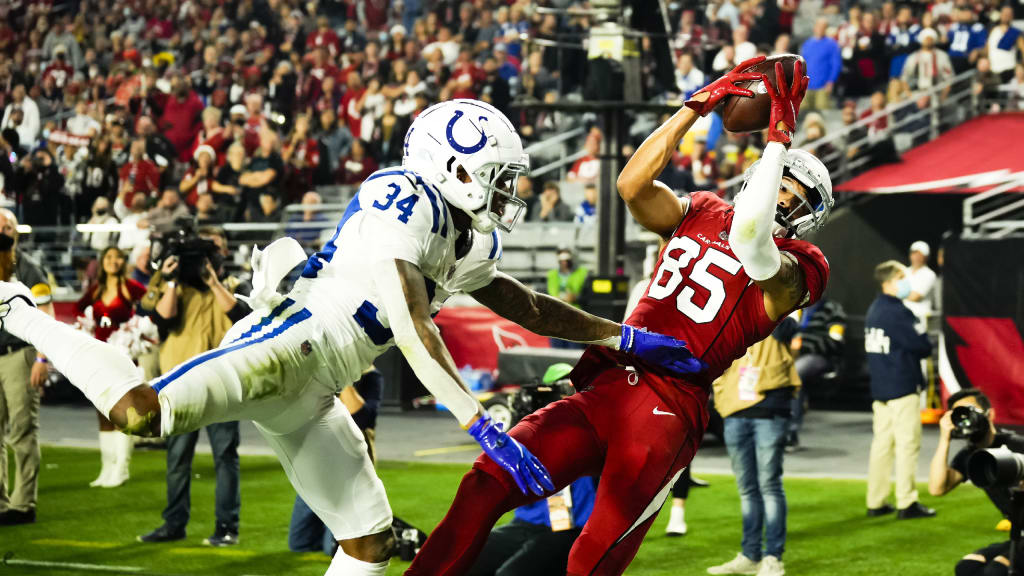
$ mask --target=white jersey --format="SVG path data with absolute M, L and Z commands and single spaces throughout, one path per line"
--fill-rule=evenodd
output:
M 398 259 L 413 263 L 422 271 L 431 303 L 431 313 L 436 314 L 447 299 L 456 292 L 470 292 L 487 285 L 493 280 L 502 251 L 499 233 L 481 234 L 471 229 L 465 233 L 473 234 L 471 249 L 460 259 L 456 259 L 456 233 L 449 208 L 436 188 L 416 173 L 402 168 L 391 168 L 376 172 L 366 179 L 344 213 L 333 236 L 320 251 L 310 257 L 292 293 L 314 314 L 326 319 L 324 328 L 332 341 L 328 362 L 340 387 L 355 381 L 371 362 L 394 344 L 393 334 L 374 279 L 374 266 Z

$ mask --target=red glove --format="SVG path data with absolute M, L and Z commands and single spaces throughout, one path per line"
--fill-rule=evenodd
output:
M 724 75 L 695 93 L 685 104 L 702 116 L 707 116 L 727 95 L 737 95 L 747 97 L 754 97 L 753 91 L 737 87 L 734 83 L 755 80 L 761 80 L 764 75 L 757 73 L 746 73 L 742 72 L 766 60 L 766 56 L 760 56 L 746 60 Z M 707 94 L 707 98 L 703 100 L 697 100 L 696 95 Z
M 802 60 L 794 63 L 793 83 L 791 88 L 786 86 L 782 62 L 776 62 L 775 69 L 778 88 L 773 87 L 766 76 L 762 76 L 762 81 L 771 100 L 771 106 L 768 141 L 781 143 L 788 146 L 791 142 L 791 133 L 796 129 L 796 119 L 810 79 L 804 73 Z M 780 123 L 784 128 L 779 128 Z

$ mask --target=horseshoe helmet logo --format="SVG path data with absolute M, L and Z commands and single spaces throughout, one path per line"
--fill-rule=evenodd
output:
M 459 144 L 454 137 L 453 132 L 456 122 L 464 115 L 464 111 L 460 110 L 456 110 L 453 116 L 447 125 L 446 134 L 448 143 L 458 152 L 462 154 L 473 154 L 483 149 L 487 142 L 487 137 L 482 128 L 479 129 L 480 133 L 480 139 L 476 143 L 466 146 Z M 485 122 L 488 120 L 486 116 L 480 116 L 478 121 Z

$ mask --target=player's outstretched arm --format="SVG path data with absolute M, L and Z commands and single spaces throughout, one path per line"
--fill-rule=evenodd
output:
M 772 99 L 772 108 L 769 126 L 769 141 L 759 162 L 747 185 L 735 200 L 734 216 L 729 235 L 730 245 L 749 277 L 763 290 L 765 310 L 770 319 L 776 320 L 797 306 L 806 293 L 806 277 L 794 256 L 779 253 L 772 236 L 787 145 L 791 142 L 790 134 L 795 128 L 796 118 L 807 84 L 801 63 L 797 62 L 794 69 L 794 82 L 791 90 L 783 83 L 774 88 L 766 77 L 762 80 Z M 776 77 L 784 79 L 781 63 L 776 64 Z
M 470 293 L 476 300 L 504 318 L 510 320 L 539 335 L 583 343 L 604 346 L 630 353 L 648 362 L 681 374 L 699 372 L 706 366 L 693 356 L 685 342 L 663 335 L 639 330 L 632 326 L 616 323 L 585 312 L 549 295 L 537 293 L 506 274 L 498 272 L 491 283 Z
M 638 222 L 649 230 L 665 238 L 670 237 L 685 215 L 688 205 L 688 199 L 680 200 L 667 186 L 655 180 L 663 171 L 683 137 L 699 116 L 708 115 L 727 95 L 753 96 L 752 91 L 734 86 L 735 82 L 761 79 L 761 74 L 740 72 L 763 61 L 765 57 L 761 56 L 744 62 L 725 75 L 698 91 L 686 104 L 647 138 L 626 164 L 617 181 L 619 193 Z
M 493 422 L 476 399 L 459 378 L 455 365 L 430 315 L 430 304 L 423 276 L 418 267 L 407 261 L 397 259 L 390 262 L 380 262 L 374 267 L 376 284 L 383 301 L 396 344 L 420 380 L 435 397 L 450 410 L 459 422 L 481 446 L 486 454 L 510 474 L 524 494 L 531 492 L 538 495 L 555 490 L 550 476 L 543 464 L 522 445 Z

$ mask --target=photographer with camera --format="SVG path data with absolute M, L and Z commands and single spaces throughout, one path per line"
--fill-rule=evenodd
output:
M 961 390 L 951 395 L 947 402 L 949 409 L 940 421 L 940 440 L 930 466 L 929 491 L 932 495 L 943 496 L 968 479 L 984 489 L 992 502 L 1005 517 L 1001 524 L 1007 524 L 1012 511 L 1011 498 L 1011 487 L 1020 482 L 1019 475 L 1016 481 L 1002 482 L 995 478 L 981 479 L 977 477 L 979 467 L 975 457 L 994 448 L 1002 448 L 1018 454 L 1024 453 L 1024 437 L 1008 432 L 997 430 L 994 424 L 994 411 L 988 398 L 980 390 L 971 388 Z M 1004 575 L 1009 572 L 1011 540 L 1005 540 L 975 551 L 967 555 L 956 565 L 955 574 L 959 576 L 989 576 Z M 967 443 L 949 460 L 951 442 L 953 438 L 965 439 Z M 1018 556 L 1016 569 L 1021 571 L 1024 567 Z
M 1009 432 L 997 430 L 994 424 L 994 411 L 988 398 L 979 389 L 970 388 L 960 390 L 949 397 L 947 404 L 949 409 L 940 420 L 940 437 L 938 446 L 931 462 L 929 478 L 929 493 L 935 496 L 945 495 L 968 479 L 968 463 L 972 455 L 981 450 L 1006 446 L 1013 452 L 1024 453 L 1024 437 Z M 1010 487 L 995 485 L 985 489 L 991 501 L 1007 519 L 1010 514 Z M 965 439 L 968 443 L 949 460 L 951 442 L 953 438 Z
M 222 263 L 228 254 L 226 233 L 217 228 L 203 228 L 195 231 L 190 219 L 176 221 L 172 232 L 163 232 L 153 239 L 152 256 L 154 272 L 141 307 L 150 312 L 153 320 L 166 336 L 159 352 L 160 371 L 165 373 L 181 363 L 218 346 L 232 324 L 250 313 L 249 307 L 233 295 L 242 282 L 223 273 Z M 240 501 L 239 460 L 237 450 L 239 439 L 239 422 L 211 424 L 206 427 L 216 467 L 216 532 L 203 543 L 214 546 L 235 545 L 238 539 Z M 163 512 L 164 524 L 150 533 L 138 537 L 139 541 L 152 543 L 180 540 L 186 537 L 185 527 L 189 519 L 191 467 L 199 432 L 167 437 L 167 506 Z

